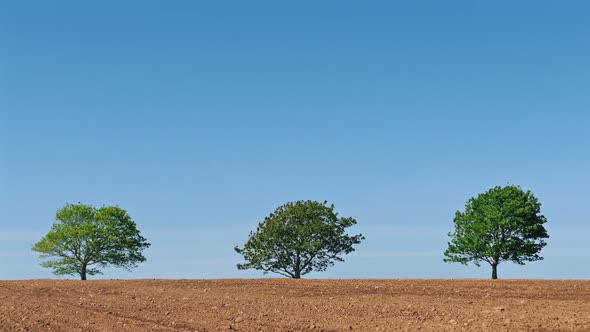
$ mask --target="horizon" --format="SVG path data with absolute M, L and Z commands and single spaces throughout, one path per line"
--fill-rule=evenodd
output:
M 80 202 L 96 206 L 117 205 L 128 211 L 151 246 L 145 253 L 147 261 L 131 271 L 109 269 L 88 279 L 215 279 L 284 278 L 254 270 L 240 271 L 235 266 L 243 260 L 232 248 L 243 245 L 258 223 L 282 204 L 297 200 L 329 201 L 341 217 L 353 217 L 359 222 L 347 233 L 361 233 L 367 238 L 339 263 L 324 272 L 312 272 L 303 279 L 488 279 L 491 272 L 488 266 L 476 267 L 442 262 L 455 211 L 463 209 L 468 199 L 493 187 L 513 184 L 533 192 L 542 205 L 541 213 L 547 217 L 548 244 L 540 253 L 546 259 L 521 266 L 502 262 L 499 267 L 499 279 L 585 280 L 590 276 L 590 230 L 586 209 L 590 200 L 590 26 L 585 15 L 590 5 L 580 0 L 560 4 L 525 2 L 394 4 L 383 1 L 355 6 L 352 2 L 280 4 L 267 1 L 234 4 L 146 1 L 83 3 L 74 2 L 48 3 L 37 1 L 34 6 L 16 2 L 0 4 L 0 146 L 0 280 L 72 279 L 76 276 L 56 276 L 38 264 L 42 261 L 30 248 L 50 229 L 56 211 L 68 203 Z

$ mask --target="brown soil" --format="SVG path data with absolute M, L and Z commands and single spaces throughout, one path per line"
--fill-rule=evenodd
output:
M 397 330 L 422 331 L 590 331 L 590 281 L 501 280 L 310 280 L 263 279 L 259 280 L 128 280 L 78 281 L 50 280 L 0 281 L 0 331 L 288 331 L 393 331 Z

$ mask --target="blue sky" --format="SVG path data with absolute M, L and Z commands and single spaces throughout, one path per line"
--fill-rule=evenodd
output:
M 542 261 L 523 266 L 500 265 L 500 278 L 588 278 L 590 274 L 590 228 L 587 210 L 590 199 L 590 31 L 588 2 L 498 1 L 491 3 L 466 1 L 362 2 L 343 1 L 305 2 L 250 1 L 246 2 L 141 1 L 61 2 L 17 1 L 0 3 L 0 279 L 53 278 L 29 249 L 50 227 L 56 210 L 71 201 L 101 206 L 116 204 L 128 210 L 152 246 L 146 253 L 148 261 L 132 272 L 107 269 L 102 278 L 261 278 L 259 271 L 238 271 L 234 265 L 242 260 L 233 250 L 263 218 L 283 203 L 300 199 L 329 200 L 343 216 L 353 216 L 366 239 L 344 262 L 326 272 L 309 274 L 315 278 L 488 278 L 491 270 L 441 262 L 455 211 L 463 207 L 468 198 L 493 186 L 511 183 L 533 191 L 542 203 L 550 237 Z

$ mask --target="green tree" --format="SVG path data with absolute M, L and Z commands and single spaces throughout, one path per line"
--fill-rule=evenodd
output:
M 492 279 L 497 279 L 497 266 L 503 261 L 510 261 L 522 265 L 529 261 L 535 261 L 544 259 L 538 254 L 546 244 L 544 240 L 549 237 L 544 225 L 548 221 L 540 212 L 541 205 L 536 197 L 529 191 L 524 191 L 518 186 L 510 185 L 505 187 L 495 187 L 467 201 L 464 212 L 457 211 L 454 219 L 455 231 L 448 234 L 451 239 L 445 252 L 445 262 L 458 262 L 465 265 L 472 260 L 477 267 L 482 262 L 488 263 L 492 268 Z
M 354 251 L 353 245 L 360 243 L 365 238 L 360 234 L 352 236 L 345 233 L 347 228 L 356 224 L 356 220 L 352 218 L 339 218 L 332 205 L 326 206 L 327 202 L 322 203 L 314 201 L 298 201 L 285 204 L 277 209 L 258 225 L 256 232 L 251 232 L 248 240 L 242 249 L 235 246 L 235 251 L 244 256 L 246 263 L 236 265 L 241 270 L 252 268 L 262 270 L 266 273 L 271 272 L 298 279 L 303 275 L 313 271 L 324 271 L 338 261 L 344 261 L 340 256 Z
M 146 260 L 141 251 L 151 246 L 141 235 L 134 222 L 126 211 L 116 206 L 97 208 L 82 204 L 68 204 L 56 212 L 56 220 L 53 224 L 51 230 L 37 243 L 33 246 L 32 250 L 40 253 L 40 258 L 54 258 L 41 263 L 42 267 L 52 268 L 55 275 L 67 275 L 78 274 L 82 280 L 86 280 L 87 275 L 101 274 L 100 269 L 110 267 L 120 267 L 129 270 L 137 266 L 137 264 Z

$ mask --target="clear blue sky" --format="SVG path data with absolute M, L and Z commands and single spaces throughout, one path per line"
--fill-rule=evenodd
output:
M 152 245 L 146 253 L 148 261 L 132 272 L 108 269 L 102 278 L 240 278 L 263 276 L 259 271 L 238 271 L 234 265 L 242 260 L 233 250 L 263 218 L 284 202 L 301 199 L 329 200 L 342 215 L 355 217 L 366 240 L 344 262 L 324 273 L 309 274 L 317 278 L 440 278 L 489 277 L 491 270 L 441 262 L 455 211 L 462 208 L 468 198 L 493 186 L 511 183 L 533 191 L 542 203 L 550 235 L 544 261 L 523 266 L 500 265 L 500 278 L 590 278 L 590 45 L 590 4 L 586 1 L 548 2 L 540 1 L 403 1 L 301 1 L 290 3 L 279 1 L 98 1 L 7 1 L 0 3 L 0 279 L 53 278 L 30 248 L 50 227 L 56 210 L 68 202 L 81 202 L 98 206 L 116 204 L 128 210 Z

